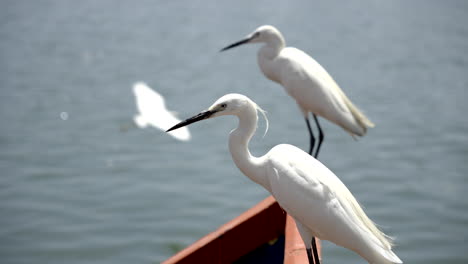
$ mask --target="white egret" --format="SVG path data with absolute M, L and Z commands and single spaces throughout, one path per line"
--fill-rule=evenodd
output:
M 249 178 L 262 186 L 272 194 L 283 209 L 295 219 L 299 231 L 306 246 L 310 263 L 312 263 L 311 242 L 313 236 L 327 240 L 356 252 L 370 263 L 403 263 L 391 250 L 392 245 L 389 238 L 379 230 L 367 216 L 347 187 L 330 170 L 317 160 L 297 147 L 285 144 L 278 145 L 271 149 L 266 155 L 259 157 L 252 156 L 248 148 L 249 142 L 256 129 L 258 119 L 257 111 L 264 112 L 255 103 L 245 96 L 238 94 L 229 94 L 222 97 L 206 110 L 177 124 L 167 131 L 171 131 L 201 120 L 226 115 L 236 115 L 239 120 L 238 127 L 231 132 L 229 138 L 229 149 L 236 166 Z
M 315 139 L 310 124 L 308 114 L 312 113 L 318 129 L 319 138 L 316 150 L 314 156 L 317 158 L 324 136 L 318 120 L 317 115 L 322 117 L 338 125 L 354 137 L 365 135 L 367 129 L 375 126 L 348 98 L 329 74 L 320 64 L 311 57 L 302 51 L 292 47 L 285 47 L 285 41 L 281 33 L 273 26 L 265 25 L 258 28 L 243 39 L 222 49 L 222 51 L 244 44 L 251 43 L 264 43 L 264 45 L 259 49 L 257 59 L 261 70 L 267 78 L 282 85 L 290 96 L 294 98 L 304 116 L 310 137 L 310 143 L 309 154 L 312 154 L 315 143 Z
M 139 128 L 144 128 L 150 125 L 156 128 L 164 131 L 168 129 L 170 125 L 182 121 L 176 118 L 171 112 L 166 109 L 164 98 L 159 94 L 143 82 L 134 83 L 133 91 L 136 98 L 136 102 L 139 113 L 138 115 L 134 116 L 134 121 Z M 186 141 L 191 138 L 190 131 L 186 128 L 184 129 L 169 133 L 170 135 L 179 140 Z

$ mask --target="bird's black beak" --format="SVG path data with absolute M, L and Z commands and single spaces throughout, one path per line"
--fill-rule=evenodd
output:
M 227 46 L 220 50 L 220 52 L 233 48 L 240 45 L 248 43 L 251 39 L 252 41 L 253 36 L 250 36 L 246 38 L 232 44 Z
M 208 118 L 216 112 L 217 111 L 208 110 L 200 113 L 183 121 L 168 129 L 166 132 L 170 132 L 171 131 L 188 125 L 192 123 L 200 121 Z

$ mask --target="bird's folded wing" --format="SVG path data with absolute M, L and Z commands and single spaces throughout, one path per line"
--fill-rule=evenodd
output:
M 346 242 L 359 237 L 364 237 L 380 247 L 387 249 L 392 247 L 384 234 L 378 230 L 362 209 L 352 194 L 336 175 L 320 162 L 301 150 L 290 145 L 280 145 L 281 147 L 274 151 L 282 154 L 271 155 L 271 166 L 274 170 L 269 177 L 272 194 L 284 209 L 305 225 L 310 222 L 309 227 L 314 234 L 324 239 L 330 240 L 340 245 L 347 247 Z

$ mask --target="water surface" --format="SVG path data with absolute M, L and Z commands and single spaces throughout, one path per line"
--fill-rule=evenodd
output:
M 289 143 L 307 149 L 308 139 L 305 124 L 294 103 L 279 86 L 265 79 L 256 65 L 257 46 L 244 46 L 220 54 L 219 49 L 239 39 L 261 24 L 273 24 L 283 32 L 288 44 L 302 49 L 318 60 L 333 76 L 349 96 L 377 125 L 357 142 L 335 125 L 322 121 L 326 136 L 320 159 L 341 178 L 365 208 L 371 218 L 396 239 L 395 251 L 405 263 L 467 263 L 468 211 L 467 193 L 468 153 L 467 91 L 468 85 L 468 5 L 465 1 L 343 1 L 311 2 L 232 1 L 228 2 L 160 1 L 119 2 L 109 1 L 5 1 L 0 10 L 0 169 L 0 258 L 3 263 L 158 263 L 228 221 L 267 196 L 266 192 L 243 176 L 233 164 L 227 148 L 227 134 L 236 124 L 235 118 L 220 118 L 191 126 L 193 139 L 189 143 L 180 142 L 155 129 L 138 130 L 131 122 L 136 109 L 131 87 L 134 82 L 143 80 L 165 97 L 169 109 L 177 110 L 182 119 L 210 106 L 219 96 L 232 92 L 247 94 L 269 113 L 270 131 L 263 139 L 259 132 L 251 144 L 252 154 L 261 155 L 278 143 Z M 364 263 L 362 259 L 346 250 L 324 242 L 323 254 L 328 263 Z M 258 129 L 264 130 L 263 120 Z

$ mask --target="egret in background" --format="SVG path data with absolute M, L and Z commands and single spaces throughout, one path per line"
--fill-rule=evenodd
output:
M 309 154 L 312 155 L 313 150 L 315 143 L 315 138 L 309 120 L 309 113 L 312 113 L 314 119 L 318 129 L 318 142 L 314 157 L 317 158 L 324 136 L 318 120 L 317 115 L 322 117 L 340 126 L 352 136 L 364 136 L 367 129 L 375 126 L 348 98 L 329 74 L 320 64 L 311 57 L 302 51 L 292 47 L 285 47 L 285 41 L 281 33 L 273 26 L 265 25 L 260 27 L 243 39 L 222 49 L 224 51 L 243 44 L 252 43 L 265 43 L 258 52 L 257 60 L 261 70 L 267 78 L 282 85 L 290 96 L 293 97 L 302 112 L 306 122 L 310 137 L 310 143 Z
M 258 120 L 257 111 L 264 113 L 254 102 L 245 96 L 238 94 L 229 94 L 222 97 L 206 110 L 177 124 L 167 131 L 171 131 L 205 119 L 226 115 L 236 115 L 239 120 L 238 127 L 230 132 L 229 143 L 229 149 L 236 166 L 249 178 L 262 186 L 271 193 L 282 208 L 295 219 L 298 230 L 306 246 L 309 262 L 313 264 L 311 251 L 312 237 L 316 237 L 327 240 L 356 252 L 370 263 L 388 264 L 393 263 L 403 263 L 391 250 L 392 246 L 390 239 L 375 226 L 365 213 L 351 193 L 335 174 L 313 157 L 295 146 L 284 144 L 278 145 L 271 149 L 266 155 L 259 157 L 252 156 L 248 148 L 250 140 L 255 132 Z
M 150 125 L 158 129 L 165 131 L 173 124 L 182 121 L 176 118 L 173 113 L 166 109 L 164 98 L 159 94 L 143 82 L 134 83 L 133 89 L 139 114 L 134 117 L 134 121 L 137 126 L 141 128 L 145 128 Z M 189 130 L 186 128 L 169 133 L 170 135 L 179 140 L 184 141 L 188 141 L 191 137 Z

